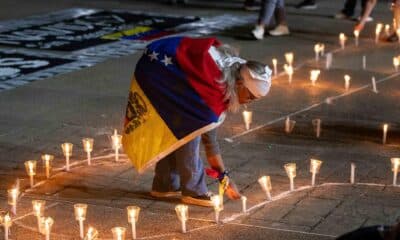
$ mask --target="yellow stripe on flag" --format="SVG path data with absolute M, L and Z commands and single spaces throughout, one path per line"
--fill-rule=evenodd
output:
M 113 40 L 117 40 L 123 37 L 128 36 L 137 35 L 135 34 L 146 32 L 152 30 L 152 28 L 150 27 L 143 26 L 139 26 L 134 28 L 126 30 L 113 33 L 102 36 L 101 39 Z

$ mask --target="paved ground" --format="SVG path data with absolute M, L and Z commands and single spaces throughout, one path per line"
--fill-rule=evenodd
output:
M 55 154 L 55 175 L 45 182 L 41 172 L 37 179 L 41 184 L 34 189 L 26 190 L 20 200 L 10 239 L 44 239 L 36 230 L 36 220 L 31 213 L 31 199 L 46 199 L 48 208 L 45 215 L 55 218 L 52 239 L 79 239 L 78 223 L 74 220 L 72 208 L 73 203 L 89 203 L 86 223 L 99 229 L 101 239 L 111 239 L 111 228 L 115 226 L 129 227 L 126 219 L 125 206 L 137 205 L 142 208 L 138 225 L 138 239 L 329 239 L 359 227 L 377 224 L 393 224 L 400 219 L 400 188 L 391 186 L 390 157 L 399 156 L 400 132 L 399 76 L 392 67 L 392 57 L 398 54 L 398 44 L 373 43 L 374 24 L 370 24 L 362 34 L 359 48 L 355 47 L 351 38 L 345 51 L 340 51 L 337 42 L 338 33 L 344 32 L 351 37 L 353 22 L 335 20 L 330 17 L 342 7 L 335 1 L 321 0 L 318 11 L 301 11 L 289 7 L 289 21 L 292 32 L 290 37 L 274 38 L 268 37 L 262 41 L 250 41 L 246 36 L 252 25 L 236 27 L 216 34 L 222 41 L 238 46 L 244 57 L 270 63 L 274 56 L 283 64 L 285 51 L 294 51 L 296 69 L 292 84 L 288 84 L 287 75 L 281 75 L 274 79 L 271 93 L 265 98 L 248 106 L 254 113 L 252 128 L 246 132 L 240 114 L 231 114 L 219 130 L 224 159 L 241 191 L 248 199 L 249 213 L 241 214 L 241 202 L 226 201 L 221 217 L 225 223 L 217 225 L 213 222 L 213 213 L 211 209 L 189 206 L 188 234 L 182 234 L 173 208 L 180 200 L 158 201 L 148 195 L 152 179 L 151 171 L 139 177 L 128 162 L 114 163 L 109 137 L 114 128 L 120 129 L 130 80 L 139 53 L 103 62 L 91 67 L 39 81 L 0 93 L 0 210 L 8 210 L 6 191 L 19 177 L 23 188 L 28 188 L 29 182 L 24 172 L 23 162 L 29 159 L 38 159 L 43 152 Z M 237 1 L 230 7 L 206 7 L 198 3 L 184 7 L 133 1 L 12 1 L 4 0 L 0 5 L 0 20 L 16 19 L 73 7 L 137 10 L 203 16 L 214 16 L 226 13 L 245 16 L 256 14 L 241 11 Z M 59 170 L 64 161 L 59 146 L 65 140 L 75 144 L 74 154 L 71 160 L 77 164 L 69 174 Z M 318 42 L 326 43 L 327 52 L 333 52 L 333 67 L 325 71 L 323 60 L 317 63 L 313 59 L 313 45 Z M 85 156 L 81 147 L 81 138 L 88 136 L 95 138 L 95 164 L 90 167 L 84 165 Z M 317 158 L 325 161 L 317 178 L 318 187 L 310 188 L 309 158 Z M 263 175 L 271 175 L 274 201 L 267 201 L 256 180 Z M 284 172 L 283 163 L 296 162 L 298 171 L 295 181 L 296 190 L 289 193 L 289 181 Z M 386 3 L 379 2 L 374 14 L 375 20 L 390 23 L 390 16 Z M 321 68 L 321 76 L 313 88 L 308 80 L 309 69 Z M 288 115 L 297 123 L 290 135 L 284 132 L 284 120 Z M 316 138 L 311 121 L 317 118 L 322 120 L 321 138 Z M 381 145 L 382 123 L 390 123 L 387 145 Z M 356 163 L 356 185 L 349 184 L 351 162 Z M 344 92 L 343 74 L 352 76 L 350 91 Z M 370 80 L 373 75 L 377 81 L 378 94 L 371 91 Z M 367 56 L 367 70 L 362 70 L 362 55 Z M 216 189 L 216 184 L 210 181 L 210 189 Z

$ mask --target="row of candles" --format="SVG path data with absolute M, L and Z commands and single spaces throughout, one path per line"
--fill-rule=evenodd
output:
M 50 240 L 50 235 L 54 220 L 50 217 L 44 217 L 45 204 L 45 200 L 33 200 L 32 203 L 33 213 L 37 220 L 39 232 L 44 235 L 46 240 Z M 75 219 L 79 224 L 79 228 L 80 238 L 86 240 L 96 240 L 98 237 L 98 232 L 94 227 L 89 227 L 85 235 L 84 224 L 86 218 L 88 206 L 87 204 L 78 203 L 74 205 L 74 211 Z M 139 219 L 140 207 L 136 206 L 128 206 L 127 211 L 128 223 L 131 223 L 132 239 L 137 239 L 136 229 L 136 225 Z M 178 204 L 175 208 L 176 213 L 178 218 L 181 223 L 181 229 L 182 233 L 187 233 L 187 228 L 186 223 L 189 219 L 188 206 L 183 204 Z M 263 176 L 258 179 L 258 182 L 265 193 L 268 201 L 272 201 L 273 200 L 271 192 L 272 191 L 271 176 Z M 296 172 L 296 163 L 288 163 L 283 166 L 290 182 L 290 191 L 295 191 L 295 185 L 294 180 L 297 175 Z M 316 176 L 320 171 L 321 166 L 323 162 L 317 159 L 312 159 L 310 160 L 311 186 L 316 186 Z M 215 222 L 218 223 L 220 222 L 219 218 L 220 212 L 224 209 L 222 196 L 218 195 L 210 197 L 214 207 L 215 217 Z M 8 212 L 5 216 L 0 216 L 0 222 L 4 228 L 5 240 L 9 240 L 9 230 L 12 225 L 12 220 Z M 397 186 L 397 176 L 400 169 L 400 158 L 391 158 L 391 168 L 393 172 L 393 186 Z M 111 229 L 114 240 L 125 240 L 126 228 L 122 227 L 115 227 Z M 9 192 L 9 204 L 16 207 L 18 195 L 18 190 L 15 192 Z M 355 173 L 356 165 L 351 163 L 350 183 L 355 185 Z M 247 213 L 247 197 L 242 196 L 241 200 L 243 213 Z

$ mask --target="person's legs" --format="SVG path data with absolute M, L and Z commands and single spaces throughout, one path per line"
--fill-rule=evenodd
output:
M 346 0 L 344 6 L 344 7 L 341 12 L 345 15 L 349 17 L 353 16 L 354 14 L 355 9 L 357 0 Z
M 159 161 L 156 165 L 155 170 L 155 175 L 153 179 L 152 190 L 151 195 L 158 197 L 166 197 L 174 195 L 173 192 L 177 192 L 180 186 L 179 183 L 179 177 L 177 173 L 175 163 L 176 165 L 175 155 L 175 151 L 163 159 Z
M 278 0 L 276 6 L 276 17 L 277 27 L 269 32 L 270 35 L 274 36 L 278 36 L 287 35 L 290 33 L 288 28 L 286 18 L 285 5 L 284 0 Z
M 295 6 L 297 7 L 295 8 L 298 8 L 308 10 L 312 10 L 317 8 L 316 0 L 303 0 Z
M 261 7 L 259 14 L 258 21 L 258 25 L 265 26 L 265 25 L 269 25 L 271 22 L 271 20 L 274 15 L 275 9 L 277 5 L 278 0 L 262 0 Z

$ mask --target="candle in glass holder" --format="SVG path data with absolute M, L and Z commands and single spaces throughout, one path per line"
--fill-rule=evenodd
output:
M 333 54 L 331 53 L 327 53 L 326 56 L 325 68 L 328 70 L 331 68 L 333 60 Z
M 34 216 L 38 217 L 37 218 L 38 228 L 39 232 L 41 228 L 40 229 L 41 222 L 41 218 L 44 214 L 45 203 L 47 203 L 43 200 L 34 200 L 32 201 L 32 205 Z
M 312 86 L 315 86 L 315 82 L 317 81 L 320 74 L 320 70 L 311 70 L 310 73 L 310 79 Z
M 396 72 L 398 72 L 398 70 L 400 63 L 399 58 L 396 56 L 397 57 L 393 57 L 393 65 L 394 67 Z
M 115 128 L 114 133 L 111 137 L 112 139 L 112 146 L 115 151 L 115 161 L 118 162 L 119 160 L 119 150 L 122 146 L 122 135 L 120 135 L 118 134 L 116 129 Z
M 315 134 L 316 132 L 316 137 L 318 138 L 320 137 L 321 129 L 321 119 L 313 119 L 312 122 L 312 124 L 314 128 Z
M 275 58 L 272 59 L 274 74 L 274 76 L 277 76 L 278 75 L 277 64 L 277 59 Z
M 285 129 L 284 129 L 287 134 L 291 133 L 292 132 L 294 127 L 296 123 L 296 121 L 290 119 L 290 117 L 286 117 L 285 122 Z
M 94 139 L 90 138 L 83 138 L 82 141 L 84 150 L 87 154 L 87 162 L 90 167 L 91 164 L 91 153 L 93 150 L 93 145 Z
M 129 206 L 127 207 L 128 223 L 131 223 L 132 229 L 132 239 L 136 239 L 136 223 L 137 223 L 140 211 L 140 207 L 136 206 Z
M 113 240 L 125 240 L 126 228 L 122 227 L 114 227 L 113 229 L 112 227 Z
M 66 171 L 70 171 L 70 157 L 72 154 L 73 144 L 71 143 L 64 143 L 61 145 L 63 152 L 63 153 L 66 159 Z
M 259 178 L 258 181 L 263 190 L 266 194 L 268 200 L 271 201 L 272 199 L 271 190 L 272 192 L 272 186 L 270 176 L 263 176 Z
M 219 221 L 219 214 L 223 209 L 223 200 L 221 195 L 215 195 L 211 197 L 211 200 L 213 204 L 215 213 L 215 221 L 218 225 Z
M 350 182 L 351 184 L 355 184 L 355 171 L 356 167 L 355 163 L 351 163 L 351 171 Z
M 247 212 L 247 197 L 245 196 L 241 196 L 242 208 L 242 212 L 245 213 Z
M 316 174 L 319 173 L 321 165 L 322 165 L 322 161 L 315 159 L 311 159 L 310 162 L 310 171 L 312 174 L 312 181 L 311 185 L 314 186 L 315 186 L 315 182 Z
M 372 84 L 372 90 L 374 93 L 378 93 L 376 82 L 376 80 L 374 76 L 371 78 Z
M 389 124 L 384 124 L 383 127 L 383 133 L 382 140 L 382 144 L 386 144 L 387 137 L 388 125 Z
M 181 227 L 182 233 L 186 233 L 186 222 L 188 219 L 189 218 L 188 213 L 188 206 L 183 204 L 180 204 L 176 205 L 175 209 L 177 216 L 181 223 Z
M 284 69 L 286 73 L 288 76 L 288 81 L 290 85 L 292 81 L 292 78 L 294 71 L 292 66 L 285 64 L 284 65 Z
M 50 217 L 41 217 L 40 220 L 40 232 L 45 235 L 45 239 L 47 240 L 50 240 L 51 229 L 54 223 L 54 220 Z
M 9 230 L 12 225 L 12 221 L 10 216 L 8 213 L 3 217 L 1 219 L 2 221 L 1 222 L 4 228 L 4 238 L 5 240 L 9 240 Z
M 80 236 L 83 240 L 84 236 L 84 222 L 86 218 L 87 208 L 87 204 L 83 204 L 77 203 L 79 204 L 74 204 L 74 212 L 76 221 L 80 222 L 79 223 L 80 231 Z
M 319 43 L 318 43 L 314 45 L 315 61 L 317 61 L 318 63 L 320 54 L 321 50 L 321 47 Z
M 349 90 L 351 77 L 350 76 L 346 74 L 345 76 L 344 74 L 345 86 L 345 91 L 348 91 Z
M 54 156 L 53 155 L 45 154 L 41 156 L 43 163 L 44 168 L 45 170 L 46 178 L 49 179 L 51 174 L 51 163 L 54 158 Z
M 391 158 L 391 162 L 393 174 L 393 186 L 397 186 L 397 176 L 399 171 L 400 165 L 400 158 Z
M 284 165 L 285 170 L 290 180 L 290 191 L 293 191 L 295 189 L 294 186 L 294 179 L 296 176 L 296 163 L 288 163 Z
M 342 50 L 344 50 L 346 41 L 347 39 L 346 35 L 344 33 L 340 33 L 339 36 L 339 40 Z
M 378 43 L 379 41 L 380 34 L 383 27 L 383 24 L 382 23 L 378 23 L 376 26 L 375 33 L 375 43 Z
M 24 163 L 25 165 L 26 171 L 30 179 L 30 187 L 33 188 L 34 184 L 34 177 L 36 174 L 36 169 L 37 161 L 33 160 L 29 160 Z
M 84 239 L 85 240 L 97 240 L 98 236 L 98 232 L 97 229 L 93 228 L 94 227 L 89 227 L 86 235 Z
M 355 41 L 355 46 L 357 46 L 358 48 L 359 42 L 359 36 L 360 32 L 358 30 L 354 30 L 353 35 L 354 33 Z
M 18 188 L 14 187 L 14 188 L 8 190 L 8 203 L 11 207 L 11 211 L 15 216 L 17 213 L 17 201 L 20 193 Z
M 285 53 L 285 58 L 288 65 L 292 67 L 293 66 L 294 56 L 293 52 L 287 52 L 289 53 Z
M 252 122 L 252 112 L 250 111 L 244 110 L 242 113 L 242 114 L 244 121 L 246 130 L 249 130 L 250 128 L 250 126 Z

